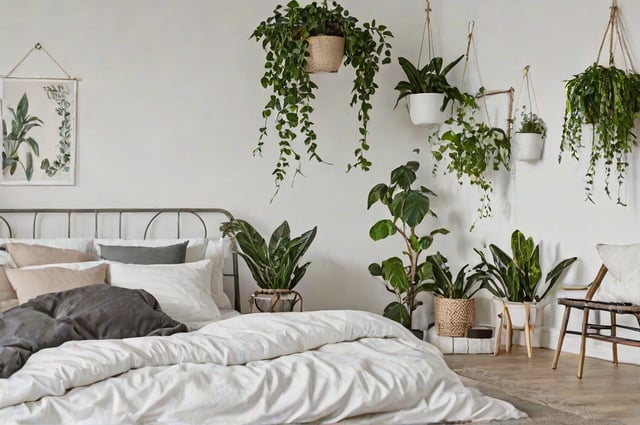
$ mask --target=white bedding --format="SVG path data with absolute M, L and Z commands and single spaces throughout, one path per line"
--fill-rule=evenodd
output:
M 446 365 L 437 349 L 417 339 L 400 325 L 374 314 L 354 311 L 325 311 L 323 312 L 244 315 L 212 323 L 197 331 L 169 336 L 97 341 L 74 341 L 35 353 L 23 368 L 7 379 L 0 379 L 0 423 L 148 424 L 237 424 L 303 422 L 335 422 L 347 419 L 347 423 L 413 423 L 520 418 L 526 416 L 508 403 L 490 398 L 463 386 L 460 380 Z

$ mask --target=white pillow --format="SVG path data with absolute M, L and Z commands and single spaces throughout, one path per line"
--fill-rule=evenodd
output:
M 8 243 L 17 243 L 33 245 L 38 245 L 55 248 L 68 249 L 89 253 L 93 252 L 93 238 L 65 238 L 43 239 L 30 239 L 8 238 L 0 238 L 0 245 L 4 245 Z
M 212 261 L 212 270 L 210 288 L 212 296 L 217 306 L 222 309 L 228 309 L 232 308 L 230 300 L 226 293 L 224 291 L 223 279 L 225 254 L 228 249 L 228 238 L 219 238 L 215 240 L 209 240 L 203 257 Z
M 640 304 L 640 244 L 622 245 L 597 244 L 597 250 L 602 261 L 608 270 L 608 276 L 604 280 L 596 293 L 593 299 L 599 301 Z
M 110 285 L 132 289 L 144 289 L 157 299 L 163 311 L 174 319 L 186 324 L 191 329 L 197 328 L 220 317 L 220 311 L 209 295 L 210 282 L 212 265 L 209 259 L 195 262 L 179 264 L 165 264 L 144 265 L 109 262 Z
M 47 264 L 27 266 L 19 269 L 24 270 L 30 270 L 46 268 L 53 267 L 64 268 L 74 270 L 83 270 L 94 267 L 98 265 L 108 263 L 108 261 L 104 260 L 95 260 L 97 261 L 92 261 L 72 263 L 61 263 Z
M 100 249 L 100 245 L 119 246 L 131 246 L 154 247 L 160 247 L 173 245 L 187 241 L 188 241 L 186 252 L 185 262 L 190 262 L 199 261 L 205 258 L 205 252 L 207 245 L 207 239 L 202 238 L 198 239 L 139 239 L 135 240 L 125 239 L 95 239 L 93 242 L 93 249 L 96 254 L 101 255 Z

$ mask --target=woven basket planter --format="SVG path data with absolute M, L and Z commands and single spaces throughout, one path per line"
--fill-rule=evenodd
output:
M 453 299 L 436 297 L 434 301 L 434 312 L 438 335 L 443 336 L 461 337 L 466 335 L 468 329 L 473 326 L 475 318 L 475 299 Z
M 312 36 L 307 39 L 309 55 L 307 58 L 307 63 L 306 70 L 308 73 L 337 72 L 343 60 L 344 55 L 345 41 L 344 37 L 334 36 Z

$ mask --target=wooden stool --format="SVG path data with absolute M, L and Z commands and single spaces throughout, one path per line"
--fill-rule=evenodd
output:
M 528 358 L 532 358 L 532 353 L 531 336 L 534 326 L 531 322 L 531 303 L 522 303 L 524 310 L 524 327 L 520 328 L 513 328 L 511 316 L 507 303 L 502 299 L 502 311 L 499 315 L 500 319 L 497 331 L 496 342 L 494 353 L 496 357 L 500 352 L 502 333 L 504 327 L 506 331 L 505 352 L 509 353 L 511 350 L 513 331 L 515 329 L 524 331 L 527 350 Z

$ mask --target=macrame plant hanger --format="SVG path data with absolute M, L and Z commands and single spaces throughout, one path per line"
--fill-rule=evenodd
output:
M 489 113 L 486 99 L 487 97 L 501 94 L 507 94 L 509 101 L 507 123 L 507 136 L 510 140 L 514 121 L 513 116 L 514 88 L 510 87 L 509 89 L 499 90 L 484 90 L 475 96 L 482 101 L 482 106 L 485 116 L 487 124 L 492 127 L 491 119 Z M 484 87 L 478 59 L 477 51 L 474 38 L 475 21 L 471 21 L 468 25 L 468 29 L 467 44 L 462 79 L 461 85 L 464 84 L 465 78 L 467 73 L 469 60 L 471 51 L 472 49 L 475 59 L 476 69 L 480 84 L 481 87 Z
M 417 64 L 419 69 L 421 64 L 421 59 L 424 47 L 425 35 L 428 43 L 428 61 L 432 60 L 434 56 L 434 48 L 430 15 L 432 10 L 430 4 L 430 0 L 426 0 L 425 19 L 418 57 Z
M 597 57 L 596 64 L 599 63 L 605 45 L 608 38 L 609 52 L 609 57 L 608 66 L 615 66 L 616 38 L 622 52 L 622 57 L 626 70 L 630 70 L 637 73 L 633 59 L 631 55 L 628 43 L 625 35 L 626 31 L 620 15 L 617 0 L 612 0 L 612 3 L 610 7 L 610 18 L 602 38 Z
M 525 109 L 528 105 L 529 112 L 534 114 L 539 115 L 539 109 L 535 95 L 535 91 L 532 78 L 530 75 L 530 65 L 526 65 L 523 69 L 522 74 L 522 78 L 521 83 L 515 105 L 520 105 L 520 100 L 522 93 L 526 93 L 526 102 L 523 106 Z
M 13 73 L 20 67 L 31 54 L 37 51 L 41 51 L 45 53 L 50 60 L 65 74 L 67 78 L 62 78 L 65 80 L 76 80 L 76 78 L 72 77 L 59 63 L 44 47 L 41 43 L 36 43 L 18 63 L 6 74 L 1 78 L 21 78 L 30 79 L 23 77 L 12 77 Z M 49 79 L 56 79 L 54 78 L 46 78 Z M 41 77 L 37 77 L 38 79 Z

